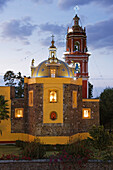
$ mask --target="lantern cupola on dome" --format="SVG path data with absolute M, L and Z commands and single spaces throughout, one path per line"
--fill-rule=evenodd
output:
M 57 49 L 55 45 L 54 44 L 54 36 L 52 34 L 52 39 L 51 44 L 52 44 L 49 48 L 49 54 L 48 63 L 46 64 L 58 64 L 58 60 L 56 56 L 56 53 Z

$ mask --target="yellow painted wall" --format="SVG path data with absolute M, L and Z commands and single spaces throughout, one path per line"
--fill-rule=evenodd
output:
M 43 123 L 63 123 L 63 86 L 62 82 L 60 83 L 59 81 L 56 85 L 56 82 L 54 80 L 56 79 L 52 78 L 54 79 L 51 78 L 52 84 L 48 83 L 49 82 L 44 83 L 43 100 Z M 57 91 L 57 102 L 55 103 L 50 103 L 49 100 L 49 94 L 51 90 L 53 90 Z M 57 119 L 55 120 L 51 120 L 50 118 L 50 114 L 53 110 L 54 111 L 57 113 Z
M 10 118 L 7 120 L 1 120 L 0 126 L 0 130 L 2 130 L 2 136 L 0 133 L 0 142 L 5 141 L 13 141 L 17 140 L 30 141 L 34 140 L 35 137 L 31 135 L 20 133 L 11 133 L 11 119 L 10 121 L 11 115 L 11 107 L 10 92 L 10 87 L 1 86 L 0 89 L 0 95 L 3 95 L 5 98 L 5 100 L 8 100 L 9 116 Z
M 50 84 L 48 83 L 52 84 L 56 84 L 54 83 L 59 84 L 59 83 L 66 84 L 71 84 L 82 85 L 82 78 L 79 78 L 75 80 L 72 78 L 37 78 L 39 77 L 33 78 L 29 78 L 25 77 L 24 79 L 24 83 L 32 84 L 39 83 L 46 83 Z

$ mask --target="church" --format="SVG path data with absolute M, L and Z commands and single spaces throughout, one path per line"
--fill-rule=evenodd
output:
M 89 134 L 88 132 L 90 128 L 94 125 L 99 125 L 99 99 L 88 99 L 88 62 L 90 54 L 88 52 L 87 45 L 86 40 L 87 42 L 86 30 L 80 26 L 79 21 L 80 19 L 77 14 L 73 19 L 74 23 L 72 27 L 67 29 L 66 47 L 66 51 L 64 53 L 64 61 L 60 60 L 57 56 L 57 49 L 55 45 L 54 37 L 52 35 L 52 40 L 49 49 L 49 55 L 47 59 L 43 61 L 37 66 L 35 66 L 34 59 L 32 60 L 31 65 L 31 77 L 24 77 L 24 98 L 15 98 L 15 87 L 8 87 L 4 86 L 0 87 L 0 95 L 3 95 L 6 100 L 8 100 L 10 118 L 7 120 L 2 120 L 0 124 L 0 128 L 2 131 L 2 135 L 0 135 L 0 142 L 3 143 L 3 142 L 10 143 L 17 141 L 15 140 L 31 141 L 38 137 L 41 143 L 48 144 L 66 144 L 74 141 L 80 138 L 81 139 L 87 138 Z

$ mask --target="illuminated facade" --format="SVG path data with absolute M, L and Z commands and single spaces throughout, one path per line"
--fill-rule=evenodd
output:
M 6 131 L 3 131 L 4 136 L 0 137 L 0 141 L 14 141 L 19 139 L 28 141 L 32 140 L 37 136 L 41 142 L 48 144 L 65 144 L 69 142 L 72 142 L 79 137 L 84 138 L 88 136 L 88 131 L 94 124 L 97 125 L 99 124 L 99 99 L 87 99 L 86 95 L 87 91 L 85 84 L 88 78 L 88 72 L 86 68 L 87 67 L 88 59 L 89 54 L 86 51 L 86 35 L 83 29 L 79 27 L 78 23 L 79 19 L 76 15 L 74 19 L 75 22 L 72 28 L 71 33 L 69 30 L 67 36 L 67 41 L 65 57 L 65 62 L 58 59 L 56 52 L 57 50 L 54 44 L 54 40 L 52 36 L 51 45 L 49 49 L 49 56 L 47 60 L 43 61 L 37 66 L 34 65 L 34 60 L 32 60 L 31 67 L 31 78 L 24 77 L 24 98 L 15 98 L 15 87 L 5 87 L 6 89 L 8 88 L 7 98 L 10 102 L 10 119 L 8 121 L 10 125 L 8 129 L 6 126 Z M 0 86 L 0 94 L 5 96 L 6 92 L 2 94 L 3 93 Z M 5 137 L 6 132 L 10 135 L 6 139 Z M 78 28 L 78 32 L 74 31 Z M 80 35 L 80 28 L 82 33 Z M 8 120 L 2 122 L 3 124 Z M 79 35 L 77 38 L 77 34 Z

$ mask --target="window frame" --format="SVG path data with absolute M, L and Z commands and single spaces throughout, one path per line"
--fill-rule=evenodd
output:
M 32 107 L 33 105 L 33 90 L 30 90 L 29 93 L 29 106 Z M 32 103 L 31 101 L 32 98 Z
M 78 91 L 74 90 L 72 92 L 72 108 L 77 108 L 77 92 Z M 76 96 L 74 99 L 75 94 Z

